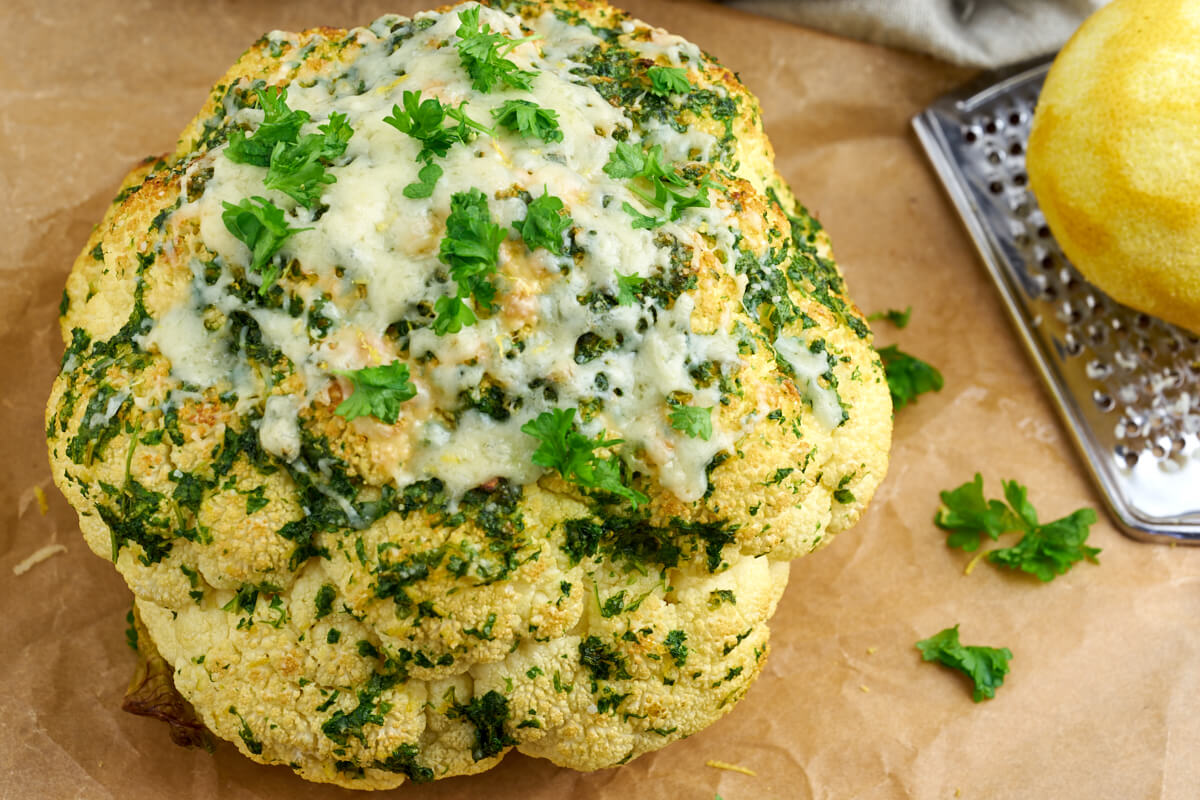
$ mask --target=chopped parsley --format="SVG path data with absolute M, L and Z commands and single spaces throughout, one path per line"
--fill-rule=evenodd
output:
M 936 661 L 948 667 L 961 671 L 971 679 L 974 685 L 973 700 L 977 702 L 994 697 L 995 690 L 1003 684 L 1005 675 L 1009 672 L 1009 661 L 1013 656 L 1009 648 L 995 648 L 979 646 L 964 646 L 959 642 L 958 624 L 942 631 L 927 639 L 917 642 L 916 647 L 921 652 L 923 661 Z
M 514 222 L 513 226 L 531 251 L 540 247 L 556 255 L 564 255 L 568 249 L 563 237 L 573 224 L 573 219 L 564 213 L 564 205 L 561 199 L 549 194 L 545 187 L 543 195 L 535 199 L 528 205 L 525 218 L 520 223 Z
M 476 6 L 458 13 L 458 18 L 461 24 L 456 33 L 460 40 L 456 45 L 462 65 L 472 80 L 472 87 L 478 91 L 489 92 L 499 83 L 512 88 L 529 90 L 536 72 L 521 69 L 513 62 L 504 57 L 514 48 L 533 37 L 510 39 L 502 33 L 492 32 L 489 24 L 480 25 L 479 18 L 480 8 Z
M 681 405 L 673 405 L 670 410 L 668 416 L 671 427 L 683 433 L 692 438 L 699 438 L 705 441 L 709 440 L 712 434 L 711 407 L 704 408 Z
M 491 221 L 486 196 L 478 189 L 474 188 L 469 191 L 454 194 L 451 201 L 451 212 L 446 222 L 447 232 L 441 243 L 439 259 L 450 267 L 450 274 L 457 284 L 457 294 L 439 297 L 435 304 L 436 317 L 433 327 L 436 334 L 457 333 L 465 325 L 473 325 L 477 319 L 475 312 L 463 301 L 472 297 L 476 309 L 491 311 L 496 289 L 489 279 L 497 268 L 500 244 L 506 237 L 505 229 Z
M 287 240 L 296 234 L 311 229 L 290 227 L 284 216 L 284 212 L 268 199 L 258 196 L 254 196 L 235 205 L 224 201 L 223 222 L 231 234 L 246 245 L 251 251 L 249 270 L 261 276 L 260 295 L 265 295 L 281 274 L 282 266 L 271 261 Z
M 558 471 L 564 479 L 581 487 L 599 489 L 626 498 L 636 507 L 649 501 L 647 496 L 626 486 L 621 479 L 621 466 L 619 457 L 614 454 L 607 459 L 602 459 L 594 453 L 595 449 L 620 444 L 623 440 L 605 440 L 603 432 L 593 440 L 579 432 L 575 422 L 576 409 L 554 408 L 525 423 L 520 429 L 540 442 L 532 457 L 533 464 Z
M 410 381 L 408 365 L 396 360 L 389 364 L 348 371 L 334 371 L 339 375 L 347 378 L 353 383 L 353 393 L 335 408 L 336 414 L 350 420 L 363 416 L 372 416 L 388 424 L 393 424 L 397 421 L 400 404 L 416 396 L 416 389 Z
M 894 406 L 897 410 L 916 400 L 917 395 L 932 391 L 940 391 L 944 384 L 943 376 L 936 368 L 924 361 L 900 350 L 894 345 L 878 349 L 883 365 Z

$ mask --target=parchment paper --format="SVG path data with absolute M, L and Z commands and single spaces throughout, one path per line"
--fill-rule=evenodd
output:
M 970 575 L 930 521 L 941 491 L 982 472 L 993 491 L 1002 477 L 1022 480 L 1045 519 L 1098 502 L 984 274 L 906 127 L 913 113 L 969 75 L 929 59 L 837 39 L 714 6 L 635 0 L 630 10 L 701 44 L 735 70 L 760 98 L 782 172 L 829 230 L 857 303 L 868 311 L 913 305 L 913 322 L 902 332 L 879 325 L 880 344 L 896 343 L 942 368 L 947 387 L 898 413 L 890 473 L 864 520 L 825 550 L 797 562 L 773 623 L 772 652 L 762 677 L 730 715 L 698 735 L 625 766 L 584 775 L 514 754 L 491 773 L 397 790 L 403 798 L 596 798 L 768 800 L 772 798 L 1195 798 L 1200 790 L 1200 551 L 1133 543 L 1102 518 L 1090 540 L 1103 549 L 1099 566 L 1084 564 L 1048 585 L 983 564 Z M 140 157 L 166 151 L 228 65 L 265 30 L 365 23 L 384 11 L 418 11 L 414 0 L 330 4 L 311 0 L 234 3 L 6 0 L 0 13 L 0 225 L 0 406 L 5 427 L 0 446 L 0 796 L 7 798 L 350 798 L 353 792 L 303 782 L 284 767 L 257 766 L 225 744 L 214 755 L 175 748 L 162 724 L 118 710 L 135 659 L 122 636 L 130 595 L 112 567 L 86 550 L 73 513 L 51 484 L 44 448 L 42 409 L 62 348 L 54 317 L 68 267 L 127 169 Z M 993 701 L 975 705 L 961 675 L 920 661 L 914 642 L 958 622 L 964 643 L 1010 647 L 1013 670 Z M 18 578 L 11 568 L 52 541 L 68 549 Z M 705 766 L 714 758 L 755 771 L 754 777 Z M 34 488 L 48 496 L 49 513 L 40 514 Z

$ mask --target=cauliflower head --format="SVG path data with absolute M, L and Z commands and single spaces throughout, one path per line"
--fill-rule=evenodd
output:
M 787 581 L 789 560 L 817 549 L 857 520 L 885 473 L 892 418 L 888 390 L 862 314 L 850 302 L 824 233 L 777 175 L 757 103 L 731 72 L 687 41 L 588 0 L 519 0 L 379 19 L 362 28 L 266 34 L 230 68 L 172 153 L 135 169 L 73 266 L 61 306 L 66 352 L 46 412 L 52 470 L 93 552 L 114 562 L 179 690 L 211 730 L 260 762 L 286 764 L 306 779 L 374 790 L 490 769 L 512 748 L 581 770 L 618 764 L 704 728 L 732 708 L 764 665 L 769 621 Z

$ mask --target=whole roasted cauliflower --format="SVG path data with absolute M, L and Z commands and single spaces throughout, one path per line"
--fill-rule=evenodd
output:
M 66 350 L 47 410 L 47 433 L 55 480 L 77 510 L 88 545 L 122 572 L 153 641 L 206 726 L 258 762 L 287 764 L 306 779 L 372 789 L 488 770 L 511 748 L 581 770 L 618 764 L 704 728 L 734 706 L 764 664 L 770 618 L 785 586 L 790 560 L 820 547 L 858 518 L 885 473 L 891 423 L 889 395 L 867 325 L 849 299 L 821 227 L 798 205 L 776 172 L 756 101 L 728 71 L 687 41 L 589 0 L 516 0 L 378 20 L 363 28 L 267 34 L 232 67 L 172 153 L 134 170 L 73 268 L 61 305 Z

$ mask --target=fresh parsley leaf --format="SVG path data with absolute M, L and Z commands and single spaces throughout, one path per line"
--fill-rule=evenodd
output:
M 1083 508 L 1050 523 L 1039 523 L 1037 513 L 1027 497 L 1027 488 L 1015 481 L 1003 481 L 1005 502 L 984 499 L 981 475 L 976 474 L 974 481 L 941 494 L 942 504 L 935 516 L 935 524 L 951 533 L 946 544 L 970 551 L 977 549 L 984 533 L 995 541 L 1005 532 L 1022 532 L 1023 536 L 1016 546 L 991 550 L 986 557 L 993 564 L 1030 573 L 1043 581 L 1049 581 L 1069 570 L 1073 564 L 1085 560 L 1097 563 L 1096 556 L 1101 550 L 1085 545 L 1090 526 L 1098 520 L 1094 509 Z
M 407 185 L 402 191 L 404 196 L 413 199 L 417 199 L 430 197 L 437 182 L 443 174 L 443 168 L 436 164 L 430 163 L 423 166 L 418 173 L 418 181 Z
M 655 66 L 648 69 L 648 76 L 651 81 L 651 93 L 661 96 L 667 96 L 671 94 L 682 94 L 690 92 L 692 87 L 687 78 L 686 70 L 682 68 Z
M 348 123 L 346 115 L 334 112 L 327 123 L 319 128 L 320 133 L 306 135 L 297 142 L 278 141 L 272 150 L 267 174 L 264 182 L 267 188 L 284 192 L 305 208 L 312 208 L 327 185 L 336 181 L 335 177 L 327 173 L 326 169 L 332 161 L 343 154 L 354 131 Z
M 628 202 L 622 202 L 622 209 L 633 218 L 632 228 L 637 229 L 646 229 L 651 230 L 660 227 L 667 222 L 667 219 L 644 214 L 638 211 L 633 205 Z
M 600 489 L 628 499 L 636 507 L 649 501 L 647 496 L 621 483 L 619 458 L 615 454 L 606 460 L 594 455 L 593 450 L 620 444 L 623 440 L 605 440 L 603 432 L 595 439 L 590 439 L 579 432 L 574 420 L 577 409 L 554 408 L 525 423 L 520 429 L 540 442 L 532 457 L 533 464 L 558 471 L 564 479 L 581 487 Z
M 685 208 L 709 206 L 707 191 L 713 184 L 707 177 L 697 186 L 694 194 L 686 194 L 679 190 L 690 186 L 689 181 L 677 173 L 673 166 L 664 164 L 661 146 L 655 145 L 648 149 L 626 142 L 619 142 L 604 167 L 604 172 L 614 179 L 630 179 L 629 189 L 646 203 L 667 211 L 666 219 L 661 219 L 641 214 L 631 204 L 623 203 L 622 208 L 634 218 L 634 228 L 656 228 L 668 221 L 677 220 Z M 651 191 L 644 189 L 647 184 Z
M 1032 524 L 1019 542 L 1012 547 L 993 550 L 986 555 L 991 563 L 1032 574 L 1045 583 L 1060 575 L 1065 573 L 1076 563 L 1085 559 L 1098 564 L 1096 557 L 1101 551 L 1086 544 L 1090 526 L 1097 521 L 1097 515 L 1092 508 L 1081 508 L 1062 518 L 1043 525 Z
M 225 201 L 222 219 L 229 232 L 249 247 L 252 254 L 249 270 L 261 276 L 260 294 L 265 294 L 278 278 L 282 267 L 276 263 L 270 263 L 277 252 L 290 237 L 311 228 L 291 228 L 284 217 L 284 212 L 268 199 L 256 196 L 235 205 Z
M 475 131 L 493 134 L 492 129 L 468 117 L 461 107 L 454 107 L 442 104 L 438 99 L 432 97 L 421 100 L 419 92 L 405 91 L 402 96 L 403 109 L 400 105 L 394 105 L 391 114 L 383 119 L 384 122 L 422 143 L 422 147 L 417 156 L 417 160 L 429 163 L 436 157 L 444 158 L 455 143 L 467 143 Z M 447 119 L 457 121 L 456 125 L 444 126 Z
M 669 422 L 673 428 L 693 438 L 699 438 L 707 442 L 712 436 L 712 426 L 711 417 L 712 407 L 705 408 L 681 405 L 674 405 L 668 414 Z
M 272 153 L 279 142 L 297 142 L 301 126 L 310 119 L 307 111 L 293 110 L 286 105 L 287 92 L 286 88 L 267 87 L 257 93 L 258 103 L 264 112 L 264 120 L 249 138 L 240 128 L 230 131 L 226 156 L 235 163 L 246 163 L 264 167 L 269 165 Z
M 542 107 L 530 101 L 518 99 L 506 100 L 502 105 L 491 112 L 498 124 L 518 133 L 523 137 L 540 139 L 546 143 L 563 141 L 563 134 L 557 121 L 558 115 L 554 110 Z
M 950 533 L 946 544 L 951 547 L 959 547 L 968 552 L 977 550 L 981 541 L 981 535 L 985 534 L 994 541 L 1003 533 L 1020 529 L 1022 521 L 1000 500 L 985 500 L 983 493 L 982 476 L 977 472 L 973 480 L 952 490 L 940 492 L 942 504 L 935 516 L 935 525 Z
M 567 247 L 563 237 L 573 224 L 573 220 L 569 215 L 562 213 L 565 207 L 561 199 L 548 194 L 548 190 L 544 186 L 543 195 L 533 200 L 528 206 L 525 218 L 521 222 L 512 224 L 531 251 L 541 247 L 556 255 L 565 255 Z
M 417 391 L 411 382 L 408 366 L 396 359 L 389 364 L 350 371 L 335 371 L 335 373 L 349 379 L 353 386 L 352 394 L 340 403 L 335 410 L 336 414 L 350 420 L 363 416 L 372 416 L 388 424 L 393 424 L 397 421 L 400 404 L 414 397 Z
M 132 608 L 126 615 L 127 627 L 125 631 L 125 637 L 127 645 L 136 652 L 138 649 L 139 636 Z
M 455 34 L 461 39 L 457 44 L 460 60 L 472 80 L 472 87 L 478 91 L 489 93 L 498 82 L 516 89 L 529 90 L 537 72 L 522 70 L 513 62 L 503 57 L 517 46 L 533 38 L 509 39 L 505 34 L 492 32 L 489 24 L 480 25 L 478 5 L 458 13 L 460 25 Z
M 936 368 L 924 361 L 900 350 L 894 345 L 878 349 L 885 372 L 894 407 L 897 411 L 911 402 L 915 402 L 917 395 L 931 391 L 939 391 L 943 388 L 944 380 L 941 374 Z
M 476 317 L 474 311 L 462 302 L 469 297 L 473 298 L 476 309 L 491 310 L 496 289 L 489 279 L 498 266 L 499 245 L 506 237 L 505 229 L 491 221 L 485 194 L 476 187 L 469 191 L 453 194 L 451 201 L 451 212 L 447 220 L 447 233 L 441 242 L 439 259 L 450 267 L 450 275 L 458 283 L 455 297 L 441 297 L 435 304 L 436 317 L 433 328 L 438 335 L 461 330 L 462 326 L 474 324 Z
M 645 167 L 646 157 L 645 151 L 639 145 L 628 142 L 618 142 L 603 170 L 606 174 L 615 179 L 627 179 L 640 175 Z
M 647 279 L 644 277 L 632 274 L 626 276 L 618 271 L 616 273 L 618 286 L 617 301 L 619 305 L 630 305 L 635 302 Z
M 902 329 L 906 327 L 909 323 L 912 311 L 911 305 L 902 311 L 895 309 L 887 309 L 886 311 L 873 313 L 867 317 L 869 321 L 881 320 L 885 319 L 897 328 Z
M 264 183 L 267 188 L 277 190 L 289 195 L 299 204 L 307 208 L 312 208 L 323 191 L 326 185 L 335 182 L 335 177 L 327 173 L 325 165 L 321 162 L 319 151 L 299 145 L 290 145 L 280 142 L 275 147 Z
M 962 672 L 970 678 L 974 684 L 973 699 L 976 703 L 994 697 L 996 689 L 1002 685 L 1009 670 L 1009 661 L 1013 656 L 1009 649 L 962 645 L 959 640 L 958 624 L 917 643 L 916 647 L 920 650 L 924 661 L 935 661 Z

